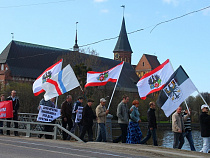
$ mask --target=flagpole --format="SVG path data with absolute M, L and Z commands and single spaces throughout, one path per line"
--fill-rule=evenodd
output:
M 57 108 L 58 97 L 57 95 L 56 100 L 55 108 Z
M 198 90 L 197 88 L 197 91 L 202 99 L 206 105 L 208 105 L 204 98 L 203 97 Z
M 112 93 L 112 95 L 110 99 L 109 104 L 107 110 L 109 110 L 113 96 L 118 83 L 121 73 L 122 69 L 124 65 L 124 61 L 123 64 L 121 68 L 119 76 L 115 85 L 114 89 Z
M 56 97 L 56 101 L 55 108 L 59 107 L 57 105 L 58 100 L 58 96 Z M 62 61 L 61 68 L 62 70 L 63 59 L 62 57 Z
M 186 101 L 185 99 L 185 104 L 189 114 L 190 116 L 190 112 Z
M 80 88 L 87 102 L 87 98 L 85 94 L 83 89 L 82 88 L 80 84 Z

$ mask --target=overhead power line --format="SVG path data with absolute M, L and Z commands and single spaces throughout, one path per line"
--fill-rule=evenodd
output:
M 128 34 L 130 34 L 145 30 L 146 29 L 153 27 L 151 31 L 150 30 L 150 34 L 156 27 L 160 25 L 171 21 L 176 20 L 185 16 L 195 13 L 202 11 L 206 9 L 209 9 L 210 7 L 210 6 L 207 6 L 207 7 L 197 10 L 193 11 L 188 13 L 174 18 L 164 21 L 161 22 L 155 25 L 150 26 L 140 29 L 127 33 Z M 120 36 L 116 36 L 116 37 L 109 38 L 101 40 L 87 44 L 80 46 L 78 47 L 83 47 L 99 43 L 105 41 L 115 39 L 119 37 Z M 46 53 L 42 54 L 38 54 L 30 56 L 21 57 L 17 58 L 12 58 L 8 59 L 7 60 L 21 59 L 35 57 L 35 56 L 39 56 L 48 54 L 49 53 Z M 66 0 L 64 1 L 58 1 L 57 3 L 61 2 L 72 1 L 74 0 Z M 7 59 L 2 59 L 0 60 L 5 60 Z M 50 3 L 49 1 L 48 3 Z M 52 53 L 54 53 L 53 51 Z
M 207 6 L 207 7 L 197 10 L 193 11 L 177 17 L 164 21 L 161 22 L 155 25 L 149 26 L 145 28 L 139 29 L 138 30 L 127 33 L 128 34 L 130 34 L 145 30 L 146 29 L 153 27 L 151 31 L 149 32 L 152 33 L 152 32 L 157 26 L 171 21 L 176 20 L 178 19 L 194 13 L 202 11 L 210 8 L 210 6 Z M 78 47 L 83 47 L 99 43 L 105 41 L 115 39 L 119 37 L 120 36 L 116 36 L 116 37 L 109 38 L 97 41 L 98 42 L 94 42 L 80 46 Z
M 176 20 L 185 16 L 198 12 L 202 11 L 206 9 L 209 9 L 210 7 L 210 6 L 207 6 L 207 7 L 197 10 L 187 13 L 178 17 L 173 18 L 159 23 L 155 25 L 155 27 L 149 32 L 151 33 L 157 26 L 162 24 L 165 23 L 175 20 Z
M 25 7 L 32 6 L 45 5 L 49 4 L 62 3 L 71 1 L 75 1 L 73 0 L 59 0 L 61 1 L 57 1 L 45 2 L 41 3 L 27 4 L 20 5 L 10 6 L 6 6 L 0 7 L 0 9 L 11 8 Z

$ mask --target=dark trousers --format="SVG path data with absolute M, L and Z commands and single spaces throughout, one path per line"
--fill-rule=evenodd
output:
M 3 121 L 0 121 L 0 127 L 3 127 Z M 1 128 L 0 130 L 0 134 L 3 134 L 3 130 Z
M 82 131 L 80 137 L 81 140 L 84 140 L 84 135 L 85 137 L 86 132 L 88 132 L 88 141 L 93 141 L 93 134 L 92 125 L 84 125 L 82 129 Z
M 158 146 L 157 141 L 156 133 L 156 129 L 155 128 L 152 130 L 148 129 L 147 135 L 140 143 L 140 144 L 144 144 L 150 139 L 151 135 L 153 139 L 153 144 L 154 146 Z
M 184 138 L 183 133 L 178 133 L 174 132 L 174 139 L 173 148 L 176 148 L 181 149 L 184 143 Z
M 127 131 L 127 129 L 128 125 L 126 124 L 119 124 L 121 129 L 121 134 L 117 139 L 113 140 L 114 143 L 118 143 L 118 142 L 122 141 L 122 143 L 126 143 Z
M 49 132 L 53 132 L 53 126 L 48 125 L 44 125 L 44 130 L 43 131 Z M 45 138 L 48 139 L 52 139 L 52 135 L 47 135 L 46 133 Z M 56 120 L 51 121 L 53 122 L 45 122 L 43 123 L 48 123 L 55 124 Z M 45 134 L 40 134 L 39 133 L 38 138 L 40 138 Z
M 67 121 L 64 121 L 64 118 L 62 118 L 62 127 L 65 128 L 66 128 L 66 127 L 68 123 L 68 129 L 66 130 L 70 131 L 73 125 L 72 120 L 71 118 L 67 118 Z M 63 131 L 63 140 L 66 140 L 68 135 L 67 133 Z
M 18 118 L 18 116 L 19 115 L 15 114 L 14 113 L 13 118 L 7 118 L 7 120 L 16 120 L 17 122 Z M 7 127 L 9 127 L 10 129 L 11 123 L 12 122 L 7 122 Z M 16 121 L 14 124 L 15 128 L 18 128 L 18 124 Z M 18 131 L 14 131 L 14 135 L 17 136 L 18 136 Z M 7 135 L 10 135 L 10 130 L 7 130 Z

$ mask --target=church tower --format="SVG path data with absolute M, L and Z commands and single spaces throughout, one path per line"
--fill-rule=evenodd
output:
M 79 51 L 79 47 L 77 43 L 77 23 L 79 22 L 76 22 L 76 31 L 75 44 L 73 47 L 73 51 L 79 52 L 77 51 Z
M 118 39 L 118 40 L 115 47 L 113 52 L 114 54 L 114 60 L 118 60 L 130 63 L 131 65 L 131 57 L 132 51 L 128 38 L 125 25 L 125 20 L 123 15 L 123 19 L 120 33 Z

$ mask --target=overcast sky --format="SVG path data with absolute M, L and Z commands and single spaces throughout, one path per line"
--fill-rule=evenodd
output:
M 132 64 L 136 65 L 143 54 L 147 54 L 156 55 L 161 63 L 169 58 L 175 70 L 180 65 L 182 65 L 200 92 L 209 92 L 210 62 L 210 9 L 208 8 L 169 22 L 161 24 L 155 27 L 156 24 L 172 19 L 197 10 L 210 6 L 210 0 L 0 0 L 0 51 L 2 52 L 12 39 L 11 33 L 14 33 L 14 40 L 37 44 L 66 49 L 70 49 L 74 46 L 76 22 L 78 22 L 77 26 L 78 30 L 78 45 L 81 46 L 102 40 L 117 37 L 120 31 L 123 14 L 123 9 L 120 5 L 125 5 L 125 10 L 124 14 L 127 32 L 138 31 L 128 35 L 131 47 L 133 51 L 132 58 Z M 99 43 L 79 48 L 90 48 L 96 50 L 100 56 L 113 59 L 113 51 L 118 38 L 107 40 Z

